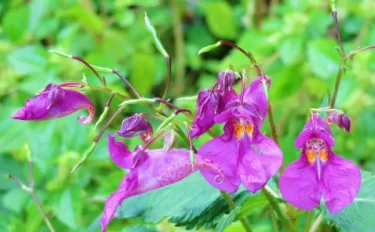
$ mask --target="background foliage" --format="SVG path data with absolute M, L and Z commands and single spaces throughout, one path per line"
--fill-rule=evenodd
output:
M 3 0 L 0 4 L 0 140 L 0 231 L 48 231 L 37 208 L 28 194 L 5 176 L 10 173 L 27 182 L 27 167 L 24 144 L 29 143 L 34 163 L 37 194 L 57 231 L 98 231 L 98 222 L 106 197 L 115 190 L 124 173 L 110 161 L 104 138 L 99 144 L 95 152 L 81 168 L 71 175 L 70 170 L 89 146 L 97 131 L 92 125 L 80 126 L 76 119 L 82 112 L 57 120 L 41 122 L 20 122 L 9 118 L 28 99 L 51 82 L 80 81 L 84 72 L 91 84 L 99 84 L 96 78 L 80 63 L 47 53 L 50 48 L 81 56 L 91 63 L 115 68 L 126 74 L 140 93 L 149 96 L 162 96 L 166 73 L 165 60 L 157 51 L 143 21 L 145 10 L 156 28 L 167 51 L 172 55 L 173 75 L 170 98 L 195 95 L 199 89 L 209 87 L 214 81 L 218 72 L 232 65 L 238 70 L 248 67 L 248 61 L 238 52 L 222 47 L 202 56 L 197 55 L 199 49 L 220 39 L 232 40 L 253 53 L 267 75 L 272 77 L 273 86 L 270 91 L 285 165 L 296 159 L 300 154 L 292 143 L 305 122 L 308 109 L 325 105 L 331 93 L 340 61 L 328 1 L 302 0 L 240 1 L 118 0 L 105 1 L 89 0 L 35 0 L 31 1 Z M 173 223 L 204 231 L 229 225 L 235 214 L 222 215 L 230 212 L 214 189 L 207 186 L 197 189 L 198 184 L 205 185 L 196 174 L 171 188 L 160 190 L 126 201 L 118 215 L 125 220 L 114 220 L 109 227 L 111 231 L 185 231 L 184 227 L 176 228 Z M 341 155 L 355 161 L 366 171 L 375 171 L 375 125 L 373 121 L 375 117 L 375 52 L 360 53 L 350 62 L 341 84 L 336 106 L 343 109 L 352 118 L 353 131 L 350 135 L 334 128 L 336 143 L 334 150 Z M 338 4 L 338 14 L 344 46 L 347 51 L 363 46 L 375 44 L 375 2 L 371 0 L 341 0 Z M 271 231 L 272 227 L 268 205 L 263 195 L 252 196 L 248 193 L 238 192 L 235 199 L 243 205 L 237 214 L 248 216 L 250 224 L 257 231 Z M 352 218 L 355 222 L 363 225 L 375 219 L 374 194 L 370 203 L 354 205 L 358 211 L 366 212 L 366 218 Z M 97 112 L 101 112 L 108 96 L 91 91 L 87 93 L 95 103 Z M 105 74 L 110 87 L 127 94 L 123 84 L 115 75 Z M 351 211 L 335 218 L 334 223 L 347 230 L 353 230 L 347 223 Z M 173 205 L 173 200 L 179 201 L 181 197 L 190 203 L 189 208 Z M 136 105 L 122 116 L 147 110 Z M 233 222 L 226 231 L 241 231 L 241 225 Z M 374 186 L 373 177 L 368 173 L 367 185 Z M 194 102 L 185 102 L 182 106 L 194 109 Z M 204 136 L 196 142 L 197 147 L 209 138 Z M 140 140 L 132 139 L 129 143 L 134 147 Z M 368 223 L 362 231 L 370 231 L 372 227 Z M 187 196 L 178 195 L 179 191 L 192 193 Z M 266 124 L 262 130 L 269 135 L 269 128 Z M 116 130 L 122 119 L 119 119 L 112 130 Z M 304 215 L 298 224 L 303 228 Z M 250 77 L 255 78 L 255 72 L 250 70 Z M 163 216 L 172 216 L 168 223 Z M 322 228 L 330 231 L 326 223 Z

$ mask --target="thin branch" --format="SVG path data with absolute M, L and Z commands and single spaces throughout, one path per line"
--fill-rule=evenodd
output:
M 132 85 L 118 70 L 114 69 L 112 69 L 113 74 L 114 73 L 121 78 L 134 93 L 138 98 L 142 98 L 142 97 L 139 93 Z
M 33 168 L 32 162 L 30 157 L 28 157 L 28 163 L 30 183 L 29 186 L 28 186 L 14 176 L 10 174 L 8 174 L 8 177 L 14 180 L 20 187 L 31 195 L 41 214 L 50 231 L 51 232 L 55 232 L 55 231 L 45 212 L 42 207 L 40 202 L 37 197 L 34 189 L 34 185 Z

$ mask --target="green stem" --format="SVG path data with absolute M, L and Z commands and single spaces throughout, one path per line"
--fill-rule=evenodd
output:
M 304 226 L 305 226 L 304 232 L 308 232 L 311 224 L 312 216 L 313 211 L 308 211 L 306 215 L 306 221 Z
M 334 108 L 335 106 L 337 96 L 341 80 L 342 76 L 343 75 L 345 71 L 345 67 L 348 57 L 349 56 L 344 56 L 340 64 L 339 70 L 337 74 L 336 79 L 333 95 L 333 96 L 330 103 L 330 108 Z
M 174 22 L 173 32 L 175 40 L 176 61 L 177 65 L 175 95 L 177 96 L 181 95 L 182 92 L 183 94 L 185 84 L 184 81 L 185 72 L 184 47 L 184 40 L 182 30 L 181 18 L 179 9 L 178 2 L 177 0 L 171 0 L 172 4 L 173 14 L 173 24 Z
M 227 203 L 231 209 L 232 210 L 233 210 L 237 207 L 236 206 L 235 202 L 234 202 L 229 194 L 223 191 L 220 191 L 224 199 Z M 252 230 L 246 218 L 244 217 L 239 218 L 239 219 L 245 230 L 245 231 L 250 232 L 252 232 Z
M 273 232 L 278 232 L 279 230 L 277 221 L 275 217 L 275 215 L 272 209 L 270 213 L 271 214 L 271 218 L 273 230 Z
M 262 190 L 262 192 L 266 197 L 268 201 L 269 201 L 271 206 L 276 213 L 279 217 L 283 225 L 289 230 L 291 230 L 292 229 L 290 223 L 290 222 L 287 218 L 287 217 L 281 210 L 278 206 L 273 197 L 264 187 Z
M 316 232 L 320 225 L 323 220 L 323 216 L 321 215 L 319 215 L 313 223 L 309 231 L 310 232 Z

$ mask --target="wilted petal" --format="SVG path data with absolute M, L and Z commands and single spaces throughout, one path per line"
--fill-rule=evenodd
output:
M 25 106 L 16 112 L 12 117 L 13 119 L 26 120 L 45 120 L 57 118 L 65 116 L 73 113 L 77 111 L 82 109 L 86 109 L 89 111 L 89 115 L 86 117 L 80 116 L 78 121 L 82 124 L 86 124 L 92 121 L 94 117 L 95 110 L 91 100 L 81 93 L 77 91 L 66 89 L 64 89 L 58 85 L 49 84 L 42 92 L 38 94 L 33 98 L 26 101 Z
M 209 183 L 216 188 L 231 193 L 235 192 L 238 188 L 240 183 L 240 179 L 237 173 L 238 154 L 237 141 L 234 135 L 228 140 L 224 134 L 207 142 L 199 150 L 197 154 L 211 161 L 221 169 L 225 176 L 224 181 L 221 182 L 217 180 L 218 177 L 217 172 L 210 170 L 206 169 L 202 169 L 201 172 L 202 174 Z
M 320 205 L 321 193 L 321 189 L 316 171 L 313 167 L 309 164 L 305 155 L 301 155 L 298 161 L 293 162 L 287 167 L 281 175 L 279 179 L 279 187 L 282 197 L 288 202 L 294 206 L 300 209 L 307 210 L 312 210 L 316 207 Z
M 140 135 L 140 136 L 143 141 L 147 141 L 151 138 L 153 131 L 151 124 L 146 120 L 142 114 L 136 114 L 132 116 L 124 119 L 122 123 L 122 125 L 120 129 L 117 133 L 118 135 L 123 137 L 128 138 L 134 137 Z
M 361 176 L 359 168 L 352 162 L 344 158 L 338 156 L 331 151 L 329 155 L 329 159 L 326 163 L 322 171 L 323 191 L 323 196 L 326 204 L 329 211 L 334 214 L 342 210 L 352 202 L 356 196 L 359 190 L 361 182 Z
M 239 174 L 243 185 L 252 192 L 255 192 L 263 187 L 271 177 L 275 175 L 278 171 L 282 164 L 282 152 L 276 143 L 271 139 L 259 133 L 257 137 L 257 143 L 253 143 L 244 155 L 240 161 L 239 170 Z
M 314 137 L 324 140 L 330 147 L 334 146 L 334 138 L 332 137 L 332 133 L 330 129 L 328 124 L 318 115 L 314 113 L 310 120 L 306 123 L 303 129 L 300 133 L 296 139 L 294 145 L 298 148 L 302 148 L 307 140 L 308 140 Z

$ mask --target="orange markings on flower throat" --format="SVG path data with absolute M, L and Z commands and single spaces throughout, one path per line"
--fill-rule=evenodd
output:
M 246 121 L 240 120 L 235 123 L 234 124 L 234 132 L 237 137 L 238 140 L 240 140 L 245 134 L 252 138 L 254 130 L 254 126 L 253 124 Z
M 309 163 L 312 164 L 315 162 L 317 158 L 321 161 L 326 162 L 328 159 L 328 154 L 327 145 L 324 140 L 316 138 L 314 138 L 309 140 L 308 140 L 305 145 L 305 152 Z

